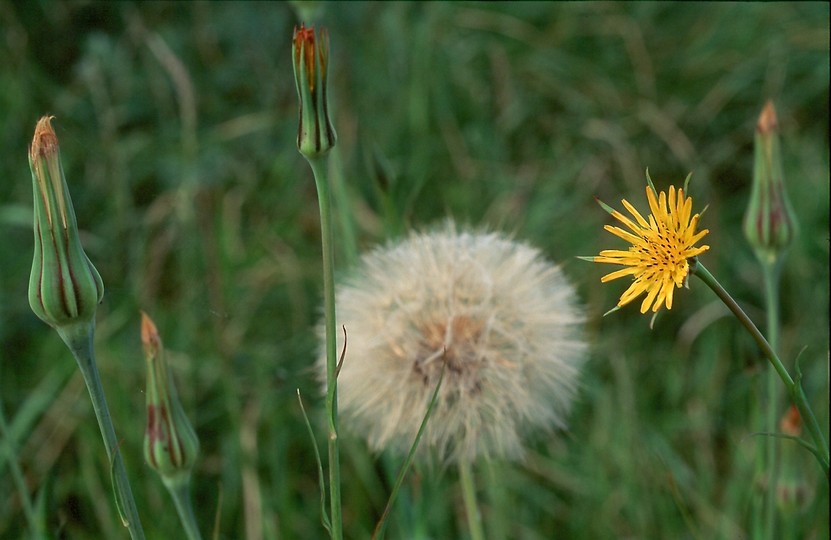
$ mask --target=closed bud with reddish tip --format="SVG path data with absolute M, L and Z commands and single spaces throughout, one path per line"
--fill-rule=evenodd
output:
M 297 144 L 299 151 L 307 158 L 324 155 L 336 144 L 336 134 L 329 117 L 327 72 L 328 68 L 328 33 L 322 28 L 317 34 L 313 28 L 302 25 L 294 30 L 292 49 L 294 74 L 299 100 L 299 122 Z
M 144 453 L 147 463 L 158 472 L 166 485 L 189 482 L 190 472 L 199 454 L 199 442 L 197 436 L 182 407 L 166 362 L 162 342 L 155 325 L 148 315 L 142 312 L 141 336 L 146 360 L 147 372 L 147 390 L 146 394 L 147 416 L 147 423 L 144 440 Z
M 28 292 L 30 307 L 40 319 L 58 330 L 62 337 L 75 334 L 86 335 L 104 293 L 103 283 L 98 272 L 86 255 L 80 242 L 76 218 L 61 163 L 58 140 L 51 125 L 52 117 L 44 116 L 37 124 L 29 155 L 29 163 L 32 176 L 34 200 L 34 254 Z
M 749 204 L 744 219 L 744 234 L 762 262 L 768 264 L 775 263 L 794 238 L 797 230 L 797 221 L 786 192 L 784 182 L 777 116 L 773 103 L 768 101 L 760 114 L 757 124 L 754 142 L 754 165 L 752 190 Z

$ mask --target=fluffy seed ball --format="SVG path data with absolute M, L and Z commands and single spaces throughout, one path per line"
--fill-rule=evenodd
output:
M 546 262 L 538 250 L 494 233 L 459 232 L 450 224 L 429 234 L 415 234 L 399 243 L 381 247 L 365 255 L 351 277 L 336 289 L 338 324 L 346 327 L 349 344 L 338 382 L 340 416 L 347 427 L 365 436 L 371 448 L 406 453 L 414 439 L 440 376 L 443 362 L 447 366 L 438 399 L 420 446 L 433 448 L 442 460 L 452 461 L 485 458 L 519 458 L 522 454 L 522 437 L 529 431 L 564 427 L 586 348 L 579 334 L 583 316 L 574 291 L 558 267 Z M 325 356 L 318 361 L 318 371 L 325 380 Z

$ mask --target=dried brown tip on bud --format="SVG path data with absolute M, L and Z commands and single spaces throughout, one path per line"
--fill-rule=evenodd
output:
M 51 121 L 55 116 L 44 116 L 37 123 L 30 151 L 30 155 L 32 162 L 36 162 L 36 158 L 40 155 L 45 156 L 56 153 L 58 146 L 58 139 L 51 125 Z
M 772 101 L 768 100 L 763 109 L 758 119 L 757 126 L 757 130 L 762 134 L 767 134 L 776 131 L 778 127 L 778 122 L 775 108 Z
M 149 354 L 157 352 L 161 347 L 161 340 L 156 327 L 151 318 L 143 311 L 141 311 L 142 320 L 141 323 L 141 340 L 146 353 Z

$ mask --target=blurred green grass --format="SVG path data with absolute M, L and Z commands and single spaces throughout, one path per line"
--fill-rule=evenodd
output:
M 539 246 L 573 278 L 589 310 L 592 353 L 568 433 L 529 441 L 529 459 L 523 464 L 483 464 L 479 469 L 485 525 L 493 538 L 665 538 L 735 538 L 747 535 L 755 442 L 754 391 L 765 368 L 753 343 L 695 280 L 652 330 L 634 307 L 601 319 L 625 285 L 599 286 L 603 270 L 574 259 L 614 245 L 594 195 L 615 206 L 622 197 L 642 207 L 645 167 L 662 188 L 693 172 L 691 192 L 710 232 L 706 264 L 758 322 L 763 320 L 761 273 L 740 231 L 751 175 L 753 125 L 766 98 L 774 99 L 780 116 L 788 189 L 802 226 L 783 273 L 781 346 L 788 366 L 802 349 L 805 386 L 823 425 L 828 426 L 829 10 L 827 3 L 721 4 L 375 3 L 321 4 L 320 22 L 330 28 L 331 97 L 350 207 L 361 249 L 450 216 L 467 224 L 503 229 Z M 295 148 L 296 98 L 289 55 L 292 27 L 298 22 L 289 5 L 264 3 L 0 2 L 0 175 L 0 403 L 14 430 L 13 441 L 32 492 L 49 486 L 48 522 L 67 538 L 119 538 L 102 447 L 79 376 L 57 336 L 33 316 L 25 300 L 31 249 L 31 191 L 25 154 L 38 116 L 52 113 L 85 247 L 105 280 L 106 294 L 98 316 L 98 360 L 149 538 L 174 538 L 180 529 L 167 495 L 141 459 L 144 395 L 138 309 L 152 314 L 170 351 L 182 398 L 201 438 L 203 454 L 195 475 L 195 498 L 204 533 L 210 532 L 220 499 L 220 538 L 321 538 L 316 472 L 294 391 L 299 388 L 319 421 L 322 402 L 311 372 L 320 289 L 319 235 L 313 178 Z M 389 538 L 464 538 L 466 533 L 454 474 L 439 467 L 416 468 L 392 518 Z M 359 438 L 346 434 L 342 454 L 346 536 L 367 538 L 383 507 L 398 462 L 369 454 Z M 783 538 L 828 538 L 828 485 L 809 454 L 795 451 L 796 470 L 811 496 L 791 517 Z M 1 471 L 0 537 L 23 538 L 25 523 L 6 466 Z M 340 248 L 338 272 L 348 271 L 348 253 Z

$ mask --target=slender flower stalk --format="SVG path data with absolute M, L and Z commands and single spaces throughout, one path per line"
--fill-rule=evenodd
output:
M 767 397 L 765 426 L 768 435 L 764 440 L 765 444 L 764 452 L 756 456 L 759 461 L 757 471 L 762 473 L 766 478 L 764 496 L 764 515 L 763 538 L 770 540 L 776 537 L 776 494 L 778 483 L 779 470 L 778 441 L 772 434 L 776 433 L 780 408 L 780 389 L 777 373 L 772 369 L 768 369 L 766 375 L 766 393 Z M 781 259 L 771 262 L 760 259 L 763 277 L 767 320 L 767 339 L 774 351 L 778 351 L 779 325 L 779 294 L 778 287 L 781 264 Z M 758 471 L 761 467 L 765 471 Z
M 61 163 L 58 140 L 51 125 L 51 117 L 45 116 L 38 121 L 29 154 L 29 162 L 32 175 L 34 198 L 34 228 L 35 248 L 29 286 L 29 303 L 35 314 L 56 330 L 77 361 L 89 393 L 111 467 L 117 505 L 123 523 L 133 539 L 144 539 L 144 534 L 127 475 L 95 360 L 94 349 L 95 314 L 104 292 L 101 277 L 84 252 L 80 242 L 75 215 Z
M 471 540 L 484 540 L 485 538 L 479 508 L 477 503 L 476 490 L 471 464 L 466 461 L 459 461 L 459 473 L 465 510 L 470 534 Z
M 766 357 L 785 386 L 789 397 L 798 410 L 814 443 L 812 450 L 825 474 L 827 481 L 829 472 L 829 447 L 805 394 L 801 384 L 801 375 L 795 381 L 790 375 L 773 348 L 751 320 L 736 302 L 701 263 L 697 262 L 693 266 L 692 273 L 696 275 L 710 287 L 752 336 Z
M 199 453 L 199 440 L 180 403 L 174 382 L 165 358 L 163 345 L 155 325 L 148 315 L 142 311 L 141 336 L 147 366 L 147 390 L 146 394 L 147 420 L 144 441 L 144 453 L 146 462 L 158 473 L 173 498 L 176 509 L 189 540 L 202 540 L 193 511 L 190 493 L 191 472 Z
M 328 162 L 326 156 L 336 142 L 336 135 L 329 117 L 327 86 L 328 54 L 328 35 L 325 29 L 316 34 L 314 28 L 306 28 L 301 25 L 300 29 L 295 28 L 292 48 L 293 66 L 299 101 L 299 122 L 297 142 L 298 150 L 307 160 L 313 173 L 317 190 L 320 214 L 323 274 L 326 357 L 326 379 L 327 383 L 326 402 L 327 415 L 331 525 L 330 535 L 335 540 L 339 540 L 343 537 L 340 485 L 340 474 L 337 397 L 337 363 L 334 276 L 334 242 L 333 237 L 330 187 L 327 171 Z

